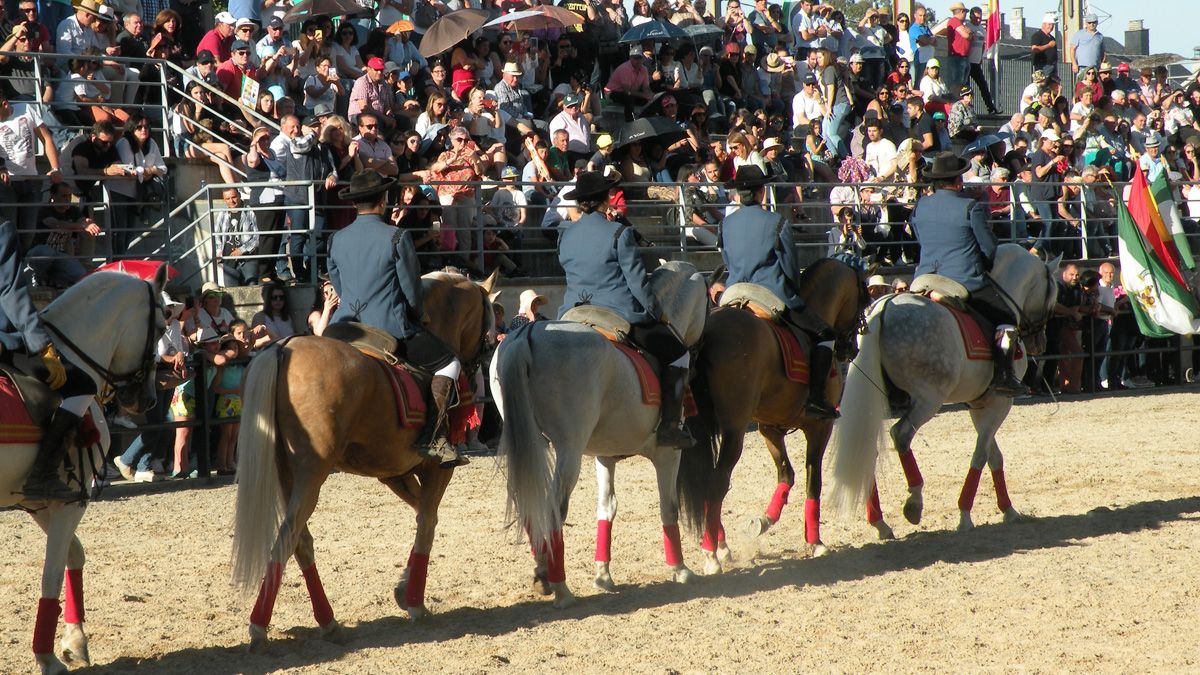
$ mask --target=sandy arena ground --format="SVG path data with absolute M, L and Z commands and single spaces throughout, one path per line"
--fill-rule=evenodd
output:
M 348 641 L 339 645 L 317 639 L 299 572 L 289 565 L 274 617 L 269 654 L 244 654 L 249 603 L 233 595 L 227 582 L 233 485 L 203 488 L 191 481 L 165 489 L 114 488 L 90 508 L 79 532 L 89 552 L 86 598 L 94 673 L 632 672 L 636 673 L 879 672 L 1180 672 L 1197 670 L 1200 593 L 1194 575 L 1200 544 L 1200 464 L 1194 415 L 1200 394 L 1179 392 L 1017 407 L 1000 434 L 1014 505 L 1037 519 L 1025 524 L 1002 525 L 986 473 L 976 504 L 974 532 L 958 535 L 956 501 L 974 438 L 965 412 L 943 413 L 919 435 L 914 447 L 926 479 L 924 523 L 912 527 L 899 513 L 905 490 L 897 461 L 881 464 L 884 512 L 900 539 L 879 543 L 861 518 L 825 513 L 822 538 L 834 550 L 826 557 L 808 560 L 803 553 L 802 492 L 797 489 L 780 525 L 756 541 L 741 533 L 748 517 L 762 512 L 775 480 L 760 438 L 750 442 L 724 509 L 738 564 L 724 575 L 681 586 L 666 581 L 651 464 L 639 458 L 621 463 L 617 474 L 620 508 L 613 541 L 616 594 L 600 594 L 591 584 L 594 531 L 594 484 L 591 463 L 585 463 L 567 533 L 568 579 L 580 602 L 561 612 L 530 591 L 531 564 L 525 546 L 503 527 L 503 481 L 491 459 L 477 460 L 456 475 L 443 505 L 426 596 L 432 617 L 414 626 L 391 599 L 413 536 L 413 513 L 376 482 L 336 474 L 328 482 L 312 522 L 321 574 Z M 41 564 L 42 534 L 24 513 L 0 512 L 0 550 L 6 551 L 0 599 L 0 673 L 33 672 L 29 647 Z M 701 569 L 698 545 L 687 541 L 684 554 L 694 570 Z M 802 438 L 794 437 L 793 458 L 802 458 Z

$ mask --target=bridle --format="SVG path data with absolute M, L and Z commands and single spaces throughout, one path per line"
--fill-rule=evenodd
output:
M 48 321 L 42 321 L 44 325 L 57 341 L 68 349 L 86 366 L 100 376 L 106 388 L 118 393 L 124 390 L 135 389 L 143 386 L 154 369 L 156 313 L 158 305 L 153 284 L 146 282 L 149 299 L 149 307 L 145 346 L 143 352 L 144 358 L 139 368 L 131 372 L 123 374 L 115 374 L 83 351 L 58 328 Z
M 482 297 L 481 304 L 482 302 L 483 315 L 481 318 L 481 334 L 479 340 L 479 347 L 475 355 L 463 364 L 463 372 L 473 372 L 477 366 L 481 363 L 490 346 L 488 340 L 491 329 L 489 322 L 495 323 L 495 317 L 491 307 L 488 294 L 484 289 L 479 288 Z
M 989 274 L 988 279 L 1005 301 L 1016 311 L 1018 318 L 1018 336 L 1022 338 L 1028 338 L 1039 334 L 1046 329 L 1054 312 L 1048 310 L 1040 320 L 1035 322 L 1027 315 L 1021 305 Z M 1043 265 L 1043 270 L 1046 276 L 1047 288 L 1047 295 L 1054 283 L 1050 270 Z

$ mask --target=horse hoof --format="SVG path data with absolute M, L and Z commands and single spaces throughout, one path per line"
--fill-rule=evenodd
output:
M 921 521 L 923 510 L 923 503 L 919 501 L 915 501 L 911 499 L 904 504 L 903 511 L 904 516 L 911 524 L 918 525 Z
M 326 624 L 319 627 L 319 634 L 321 639 L 327 642 L 339 645 L 344 645 L 348 641 L 345 633 L 340 624 L 335 619 Z
M 38 663 L 42 675 L 64 675 L 69 672 L 68 668 L 53 654 L 35 654 L 35 658 Z
M 1008 523 L 1016 523 L 1031 522 L 1033 519 L 1029 516 L 1020 513 L 1014 508 L 1011 507 L 1004 511 L 1003 518 L 1003 522 Z
M 413 606 L 405 607 L 405 611 L 409 614 L 410 619 L 415 622 L 421 621 L 428 617 L 430 613 L 424 605 Z
M 596 576 L 594 580 L 594 584 L 597 589 L 606 592 L 613 592 L 616 590 L 616 586 L 613 580 L 609 574 L 605 573 Z
M 533 591 L 537 594 L 543 596 L 548 596 L 553 592 L 547 578 L 543 575 L 535 573 L 532 583 Z
M 756 538 L 766 533 L 772 525 L 772 522 L 764 516 L 751 518 L 748 524 L 747 531 L 750 538 Z
M 819 542 L 810 546 L 810 557 L 817 558 L 825 556 L 829 551 L 827 547 Z
M 553 590 L 555 597 L 553 601 L 553 606 L 558 609 L 564 609 L 573 606 L 576 602 L 576 598 L 568 588 L 565 583 L 553 584 Z
M 673 569 L 673 580 L 675 583 L 686 584 L 690 583 L 695 579 L 695 575 L 688 567 L 681 565 L 677 568 Z
M 893 529 L 882 519 L 870 524 L 877 530 L 877 536 L 879 540 L 890 540 L 895 539 L 895 535 Z
M 87 637 L 79 624 L 66 624 L 63 638 L 60 644 L 62 651 L 62 657 L 68 666 L 72 668 L 91 666 Z
M 393 594 L 394 599 L 398 607 L 402 610 L 406 608 L 405 598 L 407 587 L 407 581 L 403 581 L 395 587 Z
M 246 648 L 248 652 L 254 654 L 261 654 L 266 651 L 268 643 L 266 628 L 258 626 L 254 624 L 250 624 L 249 629 L 250 641 Z
M 960 522 L 957 529 L 960 533 L 964 532 L 968 532 L 974 528 L 974 527 L 969 511 L 962 511 L 960 514 Z
M 716 560 L 723 566 L 728 566 L 734 562 L 734 556 L 728 545 L 724 542 L 720 542 L 716 552 Z

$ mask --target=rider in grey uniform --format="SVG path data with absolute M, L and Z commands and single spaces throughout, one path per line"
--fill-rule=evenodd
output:
M 970 294 L 967 302 L 969 306 L 996 326 L 996 339 L 993 343 L 995 370 L 992 386 L 994 392 L 1008 397 L 1027 393 L 1026 387 L 1014 376 L 1013 357 L 1017 347 L 1016 331 L 1017 319 L 987 273 L 991 268 L 998 244 L 996 236 L 987 224 L 985 208 L 979 202 L 962 194 L 962 174 L 969 169 L 969 162 L 945 151 L 934 156 L 932 166 L 924 172 L 924 177 L 933 183 L 934 193 L 919 199 L 911 221 L 920 249 L 920 260 L 914 276 L 933 273 L 950 278 L 964 286 Z
M 720 228 L 720 247 L 728 273 L 727 286 L 745 282 L 756 284 L 769 290 L 787 306 L 785 320 L 815 337 L 810 354 L 810 383 L 805 413 L 820 419 L 835 419 L 840 416 L 835 406 L 828 402 L 824 386 L 815 386 L 819 373 L 829 373 L 833 360 L 834 335 L 832 329 L 814 315 L 805 312 L 806 304 L 798 294 L 800 270 L 791 228 L 779 214 L 765 210 L 762 206 L 766 197 L 766 186 L 770 179 L 757 165 L 740 166 L 733 181 L 726 186 L 738 192 L 742 206 L 724 220 Z
M 631 324 L 631 340 L 658 359 L 662 376 L 662 410 L 657 439 L 659 446 L 685 448 L 695 443 L 681 425 L 684 388 L 687 382 L 690 354 L 670 326 L 648 284 L 647 273 L 632 228 L 609 220 L 604 216 L 609 190 L 619 185 L 620 176 L 608 177 L 599 172 L 582 172 L 572 191 L 563 195 L 563 199 L 574 200 L 583 215 L 564 229 L 559 238 L 559 259 L 565 273 L 567 287 L 560 315 L 579 304 L 589 304 L 613 310 Z
M 409 358 L 409 343 L 422 336 L 422 288 L 416 252 L 409 231 L 399 229 L 385 219 L 387 191 L 396 183 L 396 179 L 387 179 L 372 168 L 354 174 L 349 187 L 339 192 L 341 198 L 354 204 L 358 215 L 352 223 L 331 238 L 328 262 L 330 280 L 340 299 L 332 322 L 359 322 L 385 331 L 399 340 L 398 357 Z M 428 442 L 418 449 L 444 466 L 454 466 L 467 463 L 447 440 L 446 414 L 448 402 L 461 369 L 459 361 L 451 355 L 446 355 L 433 364 L 417 363 L 435 372 L 431 384 L 436 413 L 427 432 Z

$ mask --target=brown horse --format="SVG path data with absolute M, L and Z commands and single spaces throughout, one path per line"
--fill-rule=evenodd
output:
M 697 531 L 701 531 L 706 575 L 722 572 L 722 563 L 731 561 L 721 520 L 721 504 L 729 489 L 732 472 L 740 457 L 749 423 L 756 422 L 778 471 L 778 485 L 764 516 L 755 521 L 756 534 L 761 534 L 777 521 L 796 478 L 783 440 L 789 431 L 800 429 L 806 438 L 806 484 L 805 523 L 806 539 L 816 556 L 824 551 L 819 538 L 819 507 L 822 459 L 833 428 L 833 420 L 812 418 L 804 414 L 809 385 L 793 382 L 785 376 L 783 356 L 770 324 L 747 310 L 724 306 L 712 312 L 706 324 L 692 386 L 699 413 L 690 423 L 698 445 L 682 453 L 678 482 L 684 519 Z M 868 300 L 864 281 L 866 273 L 837 259 L 822 259 L 807 268 L 800 278 L 798 291 L 809 309 L 836 332 L 840 349 L 851 346 Z M 828 401 L 839 402 L 842 386 L 840 371 L 826 379 Z
M 397 602 L 415 618 L 425 616 L 424 587 L 439 505 L 453 472 L 412 449 L 422 430 L 401 428 L 390 381 L 375 360 L 343 342 L 321 337 L 301 337 L 254 358 L 245 379 L 233 555 L 233 582 L 248 594 L 260 588 L 249 626 L 252 648 L 262 648 L 286 560 L 294 554 L 304 576 L 316 621 L 326 635 L 338 628 L 315 567 L 313 540 L 307 526 L 324 482 L 333 470 L 378 479 L 418 512 L 416 535 L 406 568 L 394 593 Z M 425 329 L 445 342 L 469 371 L 482 355 L 485 341 L 494 333 L 494 318 L 489 297 L 495 275 L 480 286 L 456 274 L 434 273 L 423 277 Z

